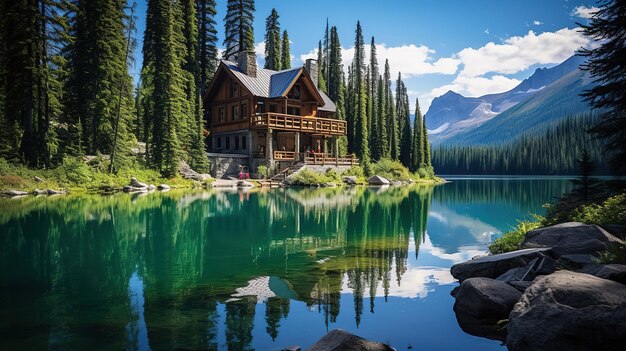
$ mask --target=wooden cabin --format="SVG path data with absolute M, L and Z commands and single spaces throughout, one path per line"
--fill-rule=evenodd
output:
M 303 67 L 277 71 L 256 67 L 256 57 L 254 52 L 241 52 L 232 61 L 222 60 L 203 98 L 209 130 L 207 140 L 210 155 L 224 156 L 235 155 L 248 158 L 248 165 L 254 168 L 261 164 L 267 165 L 271 171 L 275 171 L 286 164 L 300 162 L 318 164 L 349 164 L 358 163 L 354 158 L 338 155 L 337 137 L 347 134 L 347 126 L 345 121 L 335 119 L 336 107 L 329 97 L 317 88 L 317 76 L 318 72 L 316 60 L 309 59 Z

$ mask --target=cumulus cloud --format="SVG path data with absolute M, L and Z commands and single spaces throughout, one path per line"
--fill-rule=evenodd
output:
M 385 60 L 389 59 L 389 64 L 393 72 L 401 71 L 404 77 L 413 77 L 428 74 L 442 74 L 451 75 L 457 72 L 460 61 L 456 58 L 448 57 L 436 59 L 433 58 L 435 51 L 423 45 L 417 46 L 414 44 L 390 47 L 384 44 L 377 44 L 376 47 L 378 61 L 382 72 Z M 354 58 L 354 47 L 349 48 L 342 48 L 342 63 L 346 70 Z M 300 59 L 304 61 L 309 58 L 317 58 L 317 49 L 313 49 L 307 53 L 301 55 Z M 364 46 L 367 61 L 369 61 L 370 45 Z
M 533 25 L 538 26 L 543 24 L 543 22 L 536 20 L 532 22 Z
M 593 13 L 598 11 L 599 9 L 598 7 L 594 7 L 594 6 L 587 7 L 583 5 L 574 8 L 570 14 L 572 16 L 588 19 L 592 17 Z

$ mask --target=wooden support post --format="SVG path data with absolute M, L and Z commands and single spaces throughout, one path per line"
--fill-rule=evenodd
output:
M 294 161 L 296 161 L 296 162 L 300 160 L 300 132 L 294 132 L 294 136 L 295 140 L 294 139 L 295 150 Z
M 273 148 L 273 130 L 268 128 L 266 135 L 266 151 L 267 165 L 269 172 L 273 172 L 274 167 Z

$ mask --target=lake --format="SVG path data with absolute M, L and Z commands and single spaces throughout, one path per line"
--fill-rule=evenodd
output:
M 571 188 L 567 178 L 477 178 L 465 177 L 437 187 L 419 186 L 383 188 L 289 189 L 245 191 L 174 191 L 148 194 L 82 195 L 0 200 L 0 350 L 68 349 L 87 350 L 122 349 L 136 350 L 161 349 L 277 350 L 297 344 L 305 349 L 330 330 L 340 328 L 370 339 L 389 343 L 398 350 L 505 350 L 501 343 L 465 334 L 459 327 L 452 309 L 451 290 L 458 285 L 448 272 L 451 266 L 485 252 L 490 241 L 532 213 L 543 213 L 542 205 Z

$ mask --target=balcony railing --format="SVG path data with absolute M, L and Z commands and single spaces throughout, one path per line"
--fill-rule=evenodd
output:
M 318 165 L 358 165 L 359 161 L 356 157 L 352 156 L 342 156 L 336 157 L 331 154 L 325 153 L 299 153 L 299 159 L 304 161 L 305 164 Z M 292 151 L 274 151 L 274 160 L 279 161 L 291 161 L 295 160 L 296 153 Z
M 345 121 L 335 119 L 321 118 L 309 116 L 301 116 L 273 113 L 263 113 L 254 115 L 250 118 L 250 127 L 253 129 L 274 129 L 288 131 L 297 131 L 315 134 L 336 135 L 346 135 L 347 131 Z

